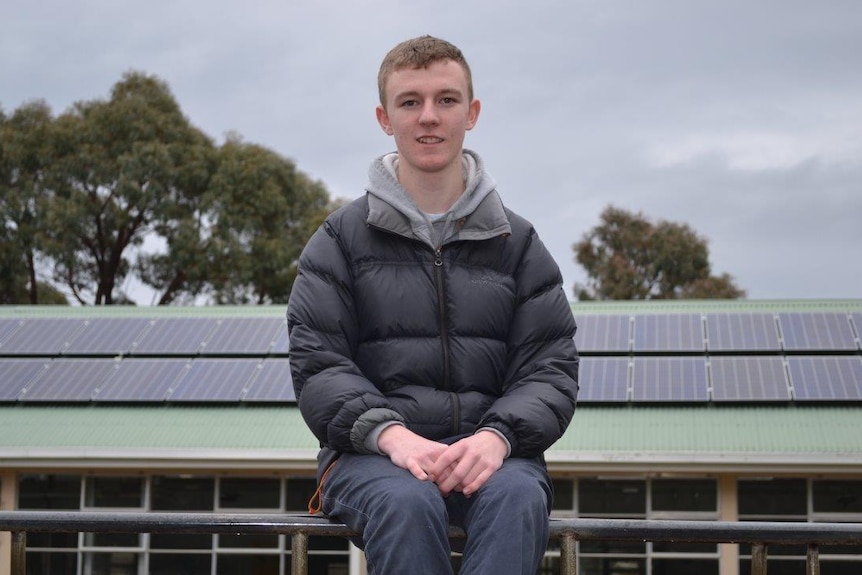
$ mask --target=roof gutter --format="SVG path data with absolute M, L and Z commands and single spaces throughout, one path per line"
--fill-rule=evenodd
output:
M 0 447 L 0 467 L 9 470 L 54 470 L 187 472 L 191 471 L 234 472 L 292 472 L 313 473 L 317 465 L 317 450 L 297 449 L 152 449 L 78 448 L 69 449 Z M 701 474 L 714 475 L 724 473 L 755 475 L 822 475 L 849 474 L 862 475 L 862 453 L 799 454 L 771 453 L 616 452 L 610 453 L 549 450 L 545 456 L 551 474 L 596 475 L 638 475 Z

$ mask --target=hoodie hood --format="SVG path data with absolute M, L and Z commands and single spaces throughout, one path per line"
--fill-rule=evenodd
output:
M 464 149 L 462 159 L 464 170 L 465 190 L 443 217 L 432 221 L 431 217 L 419 209 L 397 179 L 398 153 L 391 153 L 377 158 L 369 169 L 369 182 L 366 190 L 369 196 L 368 224 L 422 241 L 434 249 L 449 241 L 460 239 L 484 239 L 511 232 L 510 226 L 501 201 L 496 191 L 496 183 L 490 175 L 485 172 L 482 160 L 474 151 Z

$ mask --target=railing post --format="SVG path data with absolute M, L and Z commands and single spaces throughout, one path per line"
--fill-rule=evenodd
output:
M 308 535 L 303 532 L 297 532 L 291 536 L 292 542 L 292 575 L 307 575 L 308 569 Z
M 565 532 L 560 536 L 560 542 L 561 575 L 577 575 L 577 564 L 576 541 L 574 533 Z
M 11 566 L 11 575 L 26 575 L 26 543 L 27 535 L 26 531 L 17 531 L 12 533 Z
M 806 571 L 806 575 L 820 575 L 819 550 L 819 546 L 816 544 L 809 544 L 807 552 Z
M 762 543 L 753 543 L 751 552 L 752 566 L 751 575 L 767 575 L 767 546 Z

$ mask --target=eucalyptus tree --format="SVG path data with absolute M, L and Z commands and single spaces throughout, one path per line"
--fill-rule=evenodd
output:
M 179 296 L 207 295 L 214 303 L 247 304 L 286 303 L 295 275 L 295 267 L 302 247 L 328 211 L 328 195 L 324 186 L 298 170 L 294 162 L 263 146 L 242 142 L 238 136 L 230 136 L 217 152 L 215 165 L 202 205 L 201 217 L 184 221 L 176 231 L 166 253 L 149 257 L 142 261 L 142 276 L 151 286 L 166 285 L 160 303 L 169 303 Z
M 64 285 L 80 303 L 111 304 L 126 298 L 121 289 L 122 282 L 132 269 L 140 247 L 148 235 L 168 220 L 186 217 L 207 186 L 213 145 L 210 139 L 190 124 L 165 83 L 157 78 L 130 71 L 113 87 L 109 99 L 78 102 L 56 119 L 52 143 L 52 165 L 49 173 L 52 196 L 44 216 L 44 250 L 53 263 L 54 279 Z
M 719 276 L 712 275 L 707 241 L 687 225 L 665 221 L 652 222 L 641 213 L 635 214 L 609 205 L 601 214 L 601 223 L 586 233 L 573 247 L 576 261 L 584 267 L 588 275 L 587 284 L 574 286 L 575 296 L 580 300 L 631 300 L 708 298 L 731 299 L 745 297 L 745 292 L 735 285 L 732 277 L 726 273 Z
M 131 71 L 112 87 L 109 98 L 80 101 L 55 118 L 44 102 L 27 103 L 8 117 L 0 110 L 0 209 L 4 225 L 0 232 L 0 302 L 19 302 L 26 286 L 29 303 L 44 302 L 44 294 L 55 296 L 38 277 L 40 270 L 79 303 L 100 305 L 132 302 L 123 287 L 129 278 L 154 288 L 161 304 L 195 302 L 201 298 L 214 303 L 286 303 L 292 285 L 297 259 L 305 242 L 332 207 L 325 186 L 298 170 L 294 162 L 263 146 L 245 143 L 233 134 L 220 147 L 187 120 L 165 82 L 155 77 Z
M 41 239 L 40 223 L 45 212 L 50 192 L 46 183 L 46 173 L 50 166 L 53 119 L 50 108 L 44 101 L 34 101 L 22 105 L 8 117 L 0 111 L 0 214 L 3 224 L 0 234 L 0 303 L 11 304 L 66 303 L 65 296 L 39 277 L 39 254 Z

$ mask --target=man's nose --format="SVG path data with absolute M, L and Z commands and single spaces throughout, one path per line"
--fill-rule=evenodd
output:
M 420 116 L 420 123 L 425 124 L 436 124 L 439 120 L 436 108 L 433 102 L 426 102 L 422 108 L 422 112 Z

